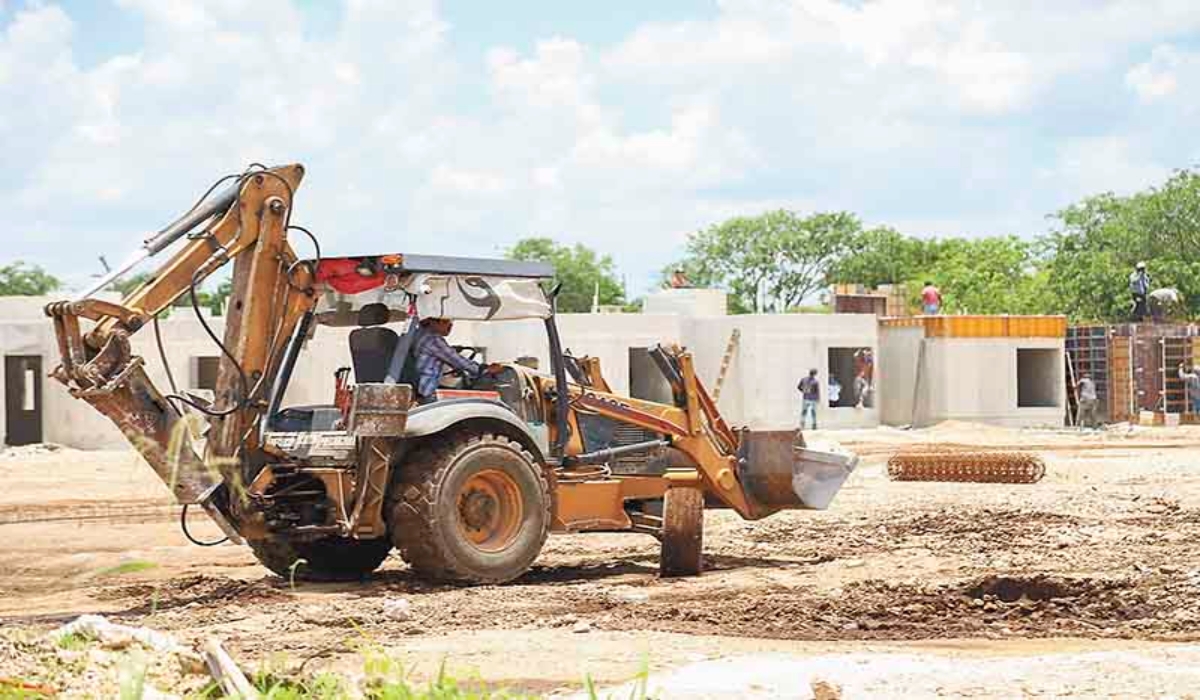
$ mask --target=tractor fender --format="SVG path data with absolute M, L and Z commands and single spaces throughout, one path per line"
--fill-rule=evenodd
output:
M 478 420 L 500 422 L 516 430 L 526 439 L 521 441 L 535 448 L 535 457 L 542 461 L 549 452 L 548 431 L 544 428 L 540 431 L 525 422 L 503 403 L 486 399 L 463 398 L 459 399 L 446 399 L 415 407 L 409 410 L 403 437 L 416 438 L 437 434 L 462 423 Z

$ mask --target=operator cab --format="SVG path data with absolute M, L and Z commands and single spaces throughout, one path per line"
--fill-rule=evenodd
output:
M 407 384 L 417 390 L 417 342 L 424 331 L 419 324 L 421 317 L 482 322 L 537 318 L 549 321 L 552 315 L 551 304 L 540 282 L 550 277 L 553 268 L 541 263 L 428 256 L 383 255 L 328 258 L 308 262 L 315 271 L 316 304 L 300 323 L 286 351 L 272 396 L 267 431 L 292 433 L 346 430 L 354 384 Z M 524 420 L 542 420 L 540 402 L 529 399 L 539 394 L 537 374 L 523 365 L 506 365 L 499 372 L 473 377 L 447 367 L 440 381 L 435 403 L 477 401 L 502 404 Z M 346 335 L 349 364 L 335 371 L 331 403 L 279 407 L 295 372 L 318 369 L 301 360 L 303 347 L 317 335 L 320 326 L 330 327 L 321 336 L 341 328 L 352 328 Z M 484 363 L 483 349 L 469 345 L 452 345 L 454 351 L 477 363 Z M 412 406 L 410 414 L 427 409 L 430 405 Z M 298 393 L 311 393 L 307 386 Z

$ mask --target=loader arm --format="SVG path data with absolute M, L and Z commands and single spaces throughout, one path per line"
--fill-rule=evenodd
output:
M 238 521 L 240 488 L 246 476 L 240 467 L 247 455 L 257 449 L 258 425 L 267 410 L 266 392 L 270 391 L 283 349 L 302 315 L 313 306 L 311 269 L 300 264 L 286 237 L 295 192 L 305 171 L 297 164 L 249 172 L 239 177 L 227 207 L 189 230 L 165 230 L 143 247 L 152 254 L 172 243 L 163 234 L 188 239 L 144 284 L 117 303 L 90 298 L 51 303 L 44 309 L 54 322 L 62 362 L 51 375 L 114 422 L 183 504 L 200 503 L 232 539 L 237 539 L 231 520 Z M 210 426 L 204 454 L 198 454 L 183 420 L 182 401 L 164 395 L 148 378 L 142 358 L 133 354 L 129 338 L 230 260 L 234 263 L 232 292 L 226 311 L 224 349 L 213 407 L 205 410 Z M 87 333 L 82 330 L 80 318 L 95 322 Z

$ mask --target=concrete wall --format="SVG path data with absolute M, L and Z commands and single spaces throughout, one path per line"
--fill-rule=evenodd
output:
M 692 317 L 726 316 L 727 312 L 727 293 L 714 289 L 680 288 L 681 289 L 662 289 L 646 296 L 644 303 L 643 312 L 651 315 L 674 314 Z
M 719 402 L 720 409 L 730 423 L 760 429 L 781 429 L 797 427 L 801 400 L 796 384 L 811 368 L 816 368 L 822 385 L 822 400 L 817 410 L 818 426 L 822 428 L 872 427 L 879 424 L 879 399 L 883 392 L 877 381 L 884 368 L 876 367 L 876 408 L 830 408 L 827 403 L 828 351 L 831 347 L 870 348 L 878 354 L 878 330 L 875 316 L 870 315 L 788 314 L 784 315 L 741 315 L 718 318 L 689 319 L 688 346 L 693 352 L 699 377 L 710 386 L 714 384 L 732 329 L 740 329 L 740 337 Z
M 883 402 L 882 422 L 891 425 L 907 425 L 915 421 L 918 426 L 946 420 L 961 420 L 1009 426 L 1049 426 L 1062 424 L 1066 397 L 1063 373 L 1063 338 L 925 338 L 923 328 L 885 328 L 880 331 L 880 366 L 885 371 L 880 383 Z M 1037 391 L 1048 405 L 1024 408 L 1018 405 L 1018 349 L 1044 349 L 1054 354 L 1037 368 L 1036 375 L 1025 380 L 1041 383 Z M 920 385 L 916 387 L 917 411 L 913 411 L 914 386 L 922 342 L 925 346 Z
M 711 387 L 715 381 L 732 329 L 740 329 L 742 338 L 732 360 L 719 407 L 731 424 L 763 429 L 796 427 L 800 398 L 795 385 L 810 366 L 818 369 L 825 388 L 828 347 L 868 347 L 878 351 L 875 317 L 860 315 L 761 315 L 697 317 L 671 314 L 564 314 L 557 318 L 564 346 L 576 354 L 599 357 L 604 375 L 618 394 L 630 393 L 630 350 L 661 344 L 681 344 L 693 352 L 698 375 Z M 123 447 L 126 443 L 114 426 L 85 403 L 73 398 L 55 380 L 43 378 L 43 439 L 80 448 Z M 300 358 L 284 404 L 328 403 L 332 400 L 335 369 L 350 364 L 347 339 L 350 329 L 319 327 Z M 549 370 L 549 356 L 544 324 L 539 321 L 514 321 L 486 324 L 458 323 L 450 342 L 484 347 L 489 360 L 506 362 L 524 354 L 537 357 L 544 372 Z M 41 355 L 46 373 L 54 368 L 58 355 L 51 323 L 41 313 L 42 299 L 0 299 L 0 353 Z M 161 323 L 168 359 L 180 390 L 193 389 L 194 357 L 220 355 L 190 311 L 182 310 Z M 822 427 L 864 427 L 878 424 L 878 409 L 830 408 L 823 401 L 817 416 Z M 170 391 L 156 348 L 151 327 L 133 336 L 133 352 L 145 358 L 148 374 L 164 393 Z M 224 333 L 220 317 L 208 319 L 218 337 Z M 3 430 L 3 405 L 0 401 L 0 434 Z M 886 392 L 879 390 L 877 400 L 886 400 Z M 667 290 L 671 292 L 697 292 L 706 290 Z M 876 377 L 887 377 L 877 366 Z M 645 368 L 635 369 L 644 378 Z
M 919 327 L 893 327 L 881 326 L 879 330 L 879 350 L 877 362 L 880 374 L 878 378 L 880 415 L 881 422 L 888 425 L 909 425 L 913 419 L 914 389 L 916 385 L 921 344 L 924 338 L 924 329 Z M 927 405 L 929 381 L 922 381 L 922 392 L 916 397 L 918 405 Z

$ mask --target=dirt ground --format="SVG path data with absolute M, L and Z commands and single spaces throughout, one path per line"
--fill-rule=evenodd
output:
M 259 568 L 247 549 L 229 544 L 204 549 L 186 543 L 165 490 L 131 453 L 16 448 L 0 457 L 0 647 L 0 677 L 22 672 L 12 636 L 40 634 L 83 613 L 101 613 L 116 621 L 168 631 L 186 642 L 215 634 L 246 665 L 272 663 L 282 670 L 328 668 L 353 671 L 364 648 L 381 649 L 410 665 L 417 676 L 433 674 L 441 663 L 490 683 L 537 693 L 577 689 L 586 674 L 602 683 L 624 682 L 646 665 L 655 673 L 699 662 L 737 658 L 925 658 L 952 669 L 964 658 L 979 669 L 961 686 L 909 677 L 910 687 L 893 678 L 885 688 L 976 696 L 1192 693 L 1198 679 L 1129 670 L 1105 654 L 1130 654 L 1163 670 L 1199 661 L 1200 527 L 1200 428 L 1116 428 L 1101 432 L 999 429 L 967 424 L 943 424 L 929 429 L 840 431 L 814 436 L 837 440 L 864 458 L 829 511 L 783 513 L 753 524 L 724 511 L 709 512 L 705 526 L 706 574 L 694 579 L 660 580 L 656 574 L 657 543 L 643 535 L 552 536 L 535 568 L 513 585 L 469 588 L 430 585 L 414 579 L 397 558 L 363 584 L 292 584 Z M 1037 485 L 898 483 L 887 480 L 884 463 L 898 446 L 924 442 L 1034 449 L 1047 461 L 1047 476 Z M 199 515 L 189 519 L 197 536 L 215 537 L 216 529 Z M 1019 687 L 1005 673 L 1023 667 Z M 1035 663 L 1050 654 L 1062 662 Z

